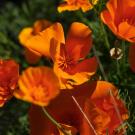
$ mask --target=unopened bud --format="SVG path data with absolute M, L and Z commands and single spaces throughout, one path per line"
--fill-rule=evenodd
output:
M 110 56 L 113 58 L 118 60 L 122 58 L 123 54 L 121 49 L 119 48 L 112 48 L 110 51 Z

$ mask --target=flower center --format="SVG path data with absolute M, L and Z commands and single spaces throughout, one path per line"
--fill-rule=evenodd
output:
M 59 67 L 60 68 L 65 71 L 66 70 L 70 70 L 75 63 L 73 59 L 69 57 L 63 56 L 65 57 L 59 57 L 58 61 L 58 65 Z
M 126 22 L 131 25 L 135 26 L 135 19 L 133 18 L 124 18 L 123 17 L 122 22 Z
M 49 90 L 48 92 L 47 87 L 40 85 L 36 87 L 32 87 L 34 88 L 32 89 L 34 93 L 32 95 L 33 98 L 38 101 L 45 100 L 49 97 Z

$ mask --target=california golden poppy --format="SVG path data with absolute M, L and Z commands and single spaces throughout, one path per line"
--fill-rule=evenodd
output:
M 60 5 L 58 8 L 58 11 L 61 12 L 68 10 L 68 11 L 72 11 L 82 9 L 83 12 L 85 12 L 93 8 L 93 6 L 97 4 L 98 0 L 90 0 L 92 1 L 88 0 L 63 0 L 65 1 L 61 4 Z
M 27 61 L 31 64 L 33 64 L 37 62 L 40 58 L 41 54 L 39 54 L 39 53 L 35 51 L 30 49 L 31 48 L 27 48 L 27 43 L 30 39 L 34 37 L 47 28 L 52 25 L 52 23 L 46 20 L 39 20 L 35 22 L 33 26 L 34 27 L 27 27 L 22 30 L 19 35 L 19 40 L 22 45 L 28 49 L 25 49 L 25 57 Z
M 135 42 L 135 17 L 134 19 L 135 13 L 134 14 L 135 8 L 135 1 L 133 0 L 109 0 L 106 5 L 107 7 L 107 9 L 103 11 L 102 10 L 101 17 L 102 21 L 112 30 L 112 32 L 120 38 L 121 38 L 130 42 Z
M 131 68 L 134 73 L 135 71 L 135 59 L 134 61 L 135 55 L 135 44 L 132 44 L 129 49 L 129 63 Z
M 19 81 L 19 89 L 14 92 L 14 96 L 19 99 L 30 102 L 34 104 L 36 104 L 40 106 L 47 106 L 51 100 L 57 96 L 59 92 L 59 83 L 57 78 L 52 69 L 49 69 L 51 68 L 40 66 L 42 67 L 35 67 L 37 68 L 30 67 L 24 71 L 22 75 L 20 76 Z
M 68 127 L 69 131 L 83 135 L 95 135 L 94 131 L 94 129 L 97 134 L 98 135 L 103 134 L 101 135 L 106 135 L 106 131 L 108 130 L 109 131 L 109 135 L 115 135 L 116 132 L 121 123 L 119 119 L 115 110 L 115 108 L 112 104 L 114 103 L 111 99 L 110 92 L 111 89 L 116 100 L 117 106 L 120 112 L 120 116 L 122 120 L 122 122 L 127 119 L 122 116 L 128 115 L 127 114 L 127 110 L 124 105 L 121 99 L 116 99 L 117 93 L 117 89 L 111 84 L 107 82 L 101 81 L 97 81 L 99 82 L 85 83 L 80 86 L 75 87 L 75 91 L 62 91 L 58 97 L 52 101 L 50 105 L 46 108 L 51 115 L 59 122 L 70 126 Z M 29 116 L 30 123 L 31 135 L 48 135 L 52 134 L 57 135 L 62 135 L 64 134 L 59 134 L 58 129 L 44 116 L 43 112 L 40 107 L 38 107 L 33 105 L 30 109 Z M 88 123 L 88 122 L 81 113 L 71 97 L 71 95 L 75 97 L 78 102 L 92 125 L 91 127 Z M 67 127 L 63 127 L 66 128 L 67 130 Z M 108 101 L 110 102 L 105 102 Z
M 69 89 L 72 88 L 72 85 L 78 85 L 83 83 L 89 80 L 91 76 L 95 73 L 97 68 L 97 64 L 96 57 L 94 57 L 86 59 L 85 58 L 89 53 L 89 52 L 92 47 L 92 38 L 91 36 L 92 32 L 89 28 L 89 27 L 83 24 L 78 22 L 73 22 L 68 32 L 65 43 L 62 43 L 56 40 L 57 39 L 52 40 L 50 48 L 50 53 L 54 62 L 54 70 L 58 77 L 60 81 L 61 87 L 62 89 L 69 88 Z
M 64 40 L 63 29 L 61 25 L 62 24 L 56 23 L 55 23 L 52 25 L 47 27 L 43 30 L 39 32 L 35 35 L 33 35 L 28 39 L 27 40 L 23 40 L 24 42 L 24 44 L 23 44 L 26 48 L 34 53 L 36 53 L 36 54 L 41 56 L 41 55 L 45 56 L 50 57 L 50 43 L 52 39 L 53 38 L 57 39 L 59 42 L 63 42 Z M 25 34 L 25 30 L 24 28 L 24 33 L 22 30 L 22 34 L 21 34 L 20 33 L 20 38 L 21 40 L 21 35 L 22 35 L 23 38 L 26 39 Z M 26 32 L 27 34 L 27 29 Z M 35 32 L 37 32 L 36 30 Z
M 13 60 L 1 60 L 0 58 L 0 107 L 2 107 L 6 101 L 7 102 L 13 95 L 13 93 L 17 85 L 18 80 L 19 76 L 19 65 Z

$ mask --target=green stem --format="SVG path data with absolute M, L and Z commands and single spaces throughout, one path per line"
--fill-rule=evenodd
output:
M 125 51 L 126 51 L 125 41 L 122 41 L 122 47 L 123 55 L 123 59 L 122 64 L 124 69 L 126 62 L 126 56 L 124 55 L 126 55 Z
M 119 62 L 120 61 L 116 60 L 117 69 L 117 73 L 120 77 L 120 67 Z
M 107 127 L 106 131 L 106 135 L 109 135 L 109 132 Z
M 67 130 L 62 127 L 60 123 L 59 123 L 49 114 L 45 108 L 46 107 L 42 107 L 42 109 L 44 113 L 47 117 L 59 130 L 65 134 L 63 135 L 71 135 Z
M 104 39 L 106 47 L 109 51 L 110 48 L 110 45 L 106 31 L 104 27 L 104 25 L 102 21 L 100 21 L 100 25 L 103 33 L 104 35 Z

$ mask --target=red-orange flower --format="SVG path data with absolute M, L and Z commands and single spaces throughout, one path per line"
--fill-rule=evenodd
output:
M 52 23 L 46 20 L 39 20 L 35 22 L 33 26 L 34 27 L 29 27 L 23 28 L 19 35 L 19 40 L 21 44 L 25 47 L 26 47 L 25 52 L 25 57 L 28 62 L 32 64 L 36 63 L 40 58 L 41 54 L 39 54 L 39 53 L 35 51 L 30 49 L 30 48 L 27 47 L 27 42 L 44 30 L 50 26 L 52 25 Z
M 61 12 L 68 10 L 68 11 L 72 11 L 82 9 L 83 12 L 85 12 L 93 8 L 93 6 L 97 4 L 98 0 L 92 0 L 90 3 L 90 0 L 63 0 L 66 1 L 59 5 L 61 6 L 58 7 L 58 11 Z
M 97 66 L 97 62 L 95 57 L 85 59 L 85 58 L 88 54 L 92 46 L 92 39 L 91 35 L 92 33 L 88 26 L 78 22 L 73 22 L 68 32 L 65 43 L 58 42 L 56 39 L 52 40 L 50 50 L 51 55 L 54 62 L 54 70 L 58 77 L 59 77 L 61 86 L 62 89 L 68 87 L 68 88 L 72 88 L 72 85 L 78 85 L 83 83 L 87 81 L 96 71 Z
M 24 71 L 22 75 L 20 76 L 19 81 L 19 89 L 15 91 L 14 96 L 15 94 L 15 97 L 32 103 L 35 104 L 42 106 L 47 106 L 51 100 L 57 96 L 59 92 L 59 83 L 57 78 L 52 69 L 48 68 L 49 67 L 45 67 L 41 66 L 43 67 L 35 67 L 37 68 L 30 67 Z
M 135 13 L 134 14 L 135 8 L 135 0 L 109 0 L 107 3 L 107 9 L 102 12 L 101 14 L 101 18 L 104 23 L 111 29 L 114 34 L 121 38 L 130 42 L 135 42 L 135 17 L 134 19 Z
M 135 59 L 134 61 L 135 55 L 135 44 L 132 44 L 129 49 L 129 63 L 131 68 L 134 73 L 135 71 Z
M 117 99 L 117 89 L 111 84 L 107 82 L 101 81 L 97 81 L 99 82 L 86 83 L 80 86 L 77 86 L 74 91 L 62 91 L 60 95 L 46 108 L 48 111 L 58 122 L 63 123 L 67 125 L 69 125 L 73 128 L 68 127 L 69 130 L 74 133 L 78 132 L 79 134 L 84 135 L 95 135 L 93 130 L 92 127 L 94 128 L 96 133 L 99 135 L 106 135 L 106 131 L 108 130 L 109 131 L 109 135 L 115 135 L 117 128 L 120 126 L 121 122 L 117 114 L 110 95 L 110 91 L 111 89 L 116 102 L 116 107 L 119 109 L 122 122 L 126 119 L 127 113 L 127 111 L 122 101 L 123 100 Z M 32 106 L 30 109 L 29 116 L 31 132 L 31 135 L 51 135 L 49 134 L 59 135 L 58 129 L 45 117 L 41 109 L 42 108 L 40 108 L 36 106 Z M 92 124 L 92 126 L 90 126 L 87 121 L 79 110 L 76 105 L 73 101 L 71 97 L 71 95 L 75 97 L 78 102 L 86 115 L 91 124 Z M 67 130 L 67 126 L 63 126 L 66 127 Z
M 6 101 L 7 102 L 13 95 L 13 93 L 17 85 L 19 74 L 19 66 L 15 61 L 11 60 L 0 60 L 0 107 L 2 107 Z

